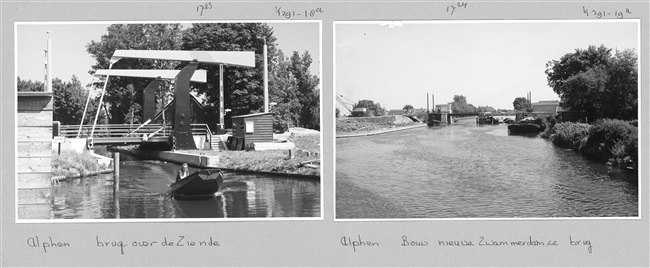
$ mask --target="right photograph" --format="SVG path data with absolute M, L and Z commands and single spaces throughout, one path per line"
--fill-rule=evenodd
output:
M 648 161 L 639 158 L 639 85 L 640 21 L 622 19 L 601 21 L 556 20 L 434 21 L 367 21 L 334 22 L 335 166 L 335 220 L 450 219 L 638 218 L 640 209 L 639 185 L 648 181 L 639 177 L 639 169 Z

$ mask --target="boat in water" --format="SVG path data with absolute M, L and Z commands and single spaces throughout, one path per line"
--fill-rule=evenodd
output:
M 483 115 L 485 116 L 480 116 L 476 118 L 476 122 L 478 125 L 482 125 L 486 124 L 491 125 L 497 125 L 501 122 L 498 119 L 488 115 Z
M 439 126 L 441 123 L 441 121 L 433 119 L 430 119 L 427 123 L 428 126 Z
M 518 122 L 517 123 L 508 125 L 508 133 L 511 134 L 537 134 L 542 130 L 539 124 L 537 124 L 537 119 L 530 117 L 523 119 Z
M 204 169 L 191 174 L 183 178 L 177 178 L 176 182 L 170 185 L 171 193 L 175 198 L 184 199 L 207 199 L 213 197 L 223 183 L 223 173 L 218 169 Z

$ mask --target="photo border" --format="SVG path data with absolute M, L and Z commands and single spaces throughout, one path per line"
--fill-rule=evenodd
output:
M 321 20 L 206 20 L 178 20 L 160 21 L 156 20 L 146 21 L 88 21 L 81 20 L 77 21 L 14 21 L 13 27 L 14 31 L 14 49 L 13 53 L 14 59 L 14 81 L 16 81 L 18 74 L 18 25 L 71 25 L 80 24 L 84 25 L 93 24 L 170 24 L 174 23 L 187 24 L 193 23 L 202 24 L 237 23 L 258 23 L 287 24 L 318 23 L 318 56 L 319 72 L 318 76 L 319 80 L 319 112 L 321 129 L 319 132 L 320 146 L 319 151 L 319 161 L 323 162 L 323 106 L 322 97 L 324 91 L 322 85 L 323 78 L 322 53 L 323 47 L 322 24 Z M 244 222 L 248 221 L 252 222 L 267 221 L 311 221 L 324 220 L 324 208 L 323 165 L 319 168 L 320 208 L 319 216 L 309 217 L 247 217 L 225 218 L 148 218 L 104 219 L 21 219 L 18 210 L 18 162 L 14 163 L 14 215 L 15 219 L 14 223 L 20 224 L 27 223 L 122 223 L 173 222 Z M 15 137 L 13 141 L 14 145 L 14 151 L 17 152 L 18 142 L 18 113 L 16 109 L 13 119 L 15 124 L 14 133 Z M 18 107 L 17 83 L 14 83 L 14 104 L 17 109 Z M 18 155 L 14 156 L 17 160 Z
M 333 144 L 334 155 L 333 168 L 334 173 L 333 208 L 334 221 L 343 222 L 377 222 L 394 221 L 398 222 L 407 221 L 510 221 L 545 221 L 568 220 L 642 220 L 641 214 L 643 207 L 642 197 L 645 193 L 641 181 L 641 170 L 647 161 L 641 153 L 641 148 L 645 147 L 645 142 L 642 138 L 641 129 L 644 125 L 642 114 L 643 104 L 641 92 L 642 71 L 641 64 L 642 59 L 641 28 L 641 19 L 635 18 L 630 19 L 607 20 L 551 19 L 533 19 L 527 20 L 523 19 L 501 20 L 395 20 L 385 21 L 379 20 L 357 21 L 333 21 L 333 40 L 332 44 L 333 50 L 333 99 L 337 96 L 336 70 L 337 40 L 336 30 L 338 25 L 378 25 L 382 23 L 400 22 L 403 25 L 416 25 L 461 24 L 506 24 L 529 23 L 543 24 L 546 23 L 590 23 L 599 24 L 625 23 L 636 22 L 637 44 L 638 48 L 637 55 L 637 68 L 638 72 L 637 83 L 637 95 L 638 105 L 637 112 L 638 124 L 637 131 L 638 141 L 639 165 L 636 170 L 638 181 L 638 193 L 637 200 L 638 204 L 636 217 L 537 217 L 505 218 L 501 217 L 489 218 L 484 217 L 468 218 L 459 217 L 455 218 L 346 218 L 338 218 L 336 212 L 336 181 L 337 183 L 336 174 L 336 124 L 337 120 L 335 112 L 333 115 L 333 123 L 332 132 L 334 133 Z M 335 110 L 337 103 L 333 102 Z

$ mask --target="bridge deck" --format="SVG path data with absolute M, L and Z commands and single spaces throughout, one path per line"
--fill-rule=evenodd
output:
M 106 124 L 104 125 L 96 125 L 92 136 L 93 144 L 97 145 L 100 144 L 104 145 L 158 143 L 167 143 L 173 132 L 171 125 L 153 124 L 149 124 L 144 126 L 125 124 Z M 79 125 L 61 125 L 59 136 L 70 138 L 90 138 L 92 130 L 92 126 L 85 125 L 81 127 L 81 132 Z M 191 124 L 193 135 L 200 135 L 211 136 L 210 128 L 204 124 Z

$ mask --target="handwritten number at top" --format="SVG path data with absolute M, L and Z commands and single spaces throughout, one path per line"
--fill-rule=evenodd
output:
M 447 8 L 447 13 L 450 13 L 450 15 L 453 15 L 457 7 L 458 8 L 467 8 L 467 2 L 457 2 L 456 5 L 448 5 Z
M 196 11 L 199 12 L 200 12 L 200 16 L 202 16 L 204 10 L 212 9 L 213 7 L 211 3 L 212 2 L 207 2 L 207 3 L 199 5 L 196 7 Z

